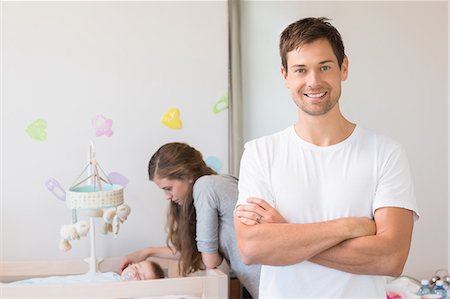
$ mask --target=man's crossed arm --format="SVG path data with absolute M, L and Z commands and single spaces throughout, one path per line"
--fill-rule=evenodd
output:
M 244 262 L 248 264 L 289 265 L 301 262 L 306 260 L 332 268 L 356 274 L 364 274 L 398 276 L 402 273 L 409 251 L 413 225 L 413 212 L 402 208 L 387 207 L 376 210 L 375 219 L 351 217 L 316 223 L 306 224 L 288 224 L 279 212 L 262 199 L 248 198 L 249 205 L 241 205 L 236 208 L 235 226 L 239 249 Z

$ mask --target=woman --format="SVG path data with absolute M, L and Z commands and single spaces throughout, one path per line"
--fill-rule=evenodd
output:
M 151 256 L 179 259 L 180 274 L 185 275 L 205 268 L 215 268 L 221 264 L 224 258 L 240 281 L 254 298 L 258 297 L 260 266 L 247 266 L 242 263 L 237 246 L 233 222 L 233 213 L 238 197 L 237 179 L 233 176 L 218 174 L 206 165 L 200 152 L 185 143 L 168 143 L 159 148 L 151 158 L 148 167 L 149 179 L 165 191 L 166 199 L 170 200 L 166 228 L 168 232 L 167 247 L 148 247 L 125 256 L 121 264 L 121 270 L 129 264 L 141 261 Z

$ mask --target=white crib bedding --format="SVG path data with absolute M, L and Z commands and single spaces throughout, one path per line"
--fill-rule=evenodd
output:
M 83 273 L 87 268 L 83 261 L 34 262 L 0 262 L 0 283 L 0 298 L 93 298 L 150 298 L 174 299 L 184 298 L 188 299 L 201 298 L 228 298 L 228 276 L 217 269 L 212 270 L 200 271 L 189 277 L 179 277 L 177 271 L 178 267 L 176 261 L 168 261 L 161 259 L 155 259 L 169 274 L 169 278 L 153 280 L 85 283 L 69 284 L 47 284 L 43 285 L 13 284 L 8 282 L 34 277 L 42 277 Z M 104 261 L 102 272 L 117 269 L 120 259 L 115 258 Z
M 190 280 L 190 278 L 174 278 L 172 279 L 166 279 L 164 284 L 154 281 L 120 282 L 100 283 L 78 284 L 62 284 L 22 285 L 6 284 L 0 285 L 0 298 L 69 298 L 88 298 L 92 299 L 97 298 L 162 298 L 168 299 L 191 298 L 205 298 L 216 297 L 213 295 L 204 294 L 202 283 L 199 284 Z M 187 279 L 189 282 L 189 287 L 184 283 L 179 282 Z
M 45 277 L 36 277 L 28 279 L 10 282 L 10 284 L 17 285 L 55 285 L 62 284 L 66 285 L 71 284 L 95 283 L 112 282 L 121 282 L 121 276 L 114 272 L 106 272 L 104 273 L 90 273 L 74 275 L 55 276 Z

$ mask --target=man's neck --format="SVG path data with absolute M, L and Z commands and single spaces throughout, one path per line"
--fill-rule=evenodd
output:
M 330 146 L 341 142 L 349 137 L 355 129 L 356 125 L 345 119 L 338 109 L 334 111 L 333 110 L 324 115 L 316 116 L 307 115 L 302 111 L 299 112 L 299 119 L 295 126 L 295 130 L 298 136 L 308 142 L 320 146 Z

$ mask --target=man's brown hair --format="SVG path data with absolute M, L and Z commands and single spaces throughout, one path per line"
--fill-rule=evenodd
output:
M 279 47 L 282 64 L 286 72 L 288 71 L 287 60 L 287 53 L 293 50 L 300 48 L 305 44 L 311 43 L 320 39 L 325 39 L 329 41 L 336 57 L 340 68 L 341 67 L 345 54 L 344 47 L 341 36 L 337 29 L 329 23 L 329 19 L 324 17 L 317 18 L 307 18 L 301 19 L 289 25 L 281 34 Z

